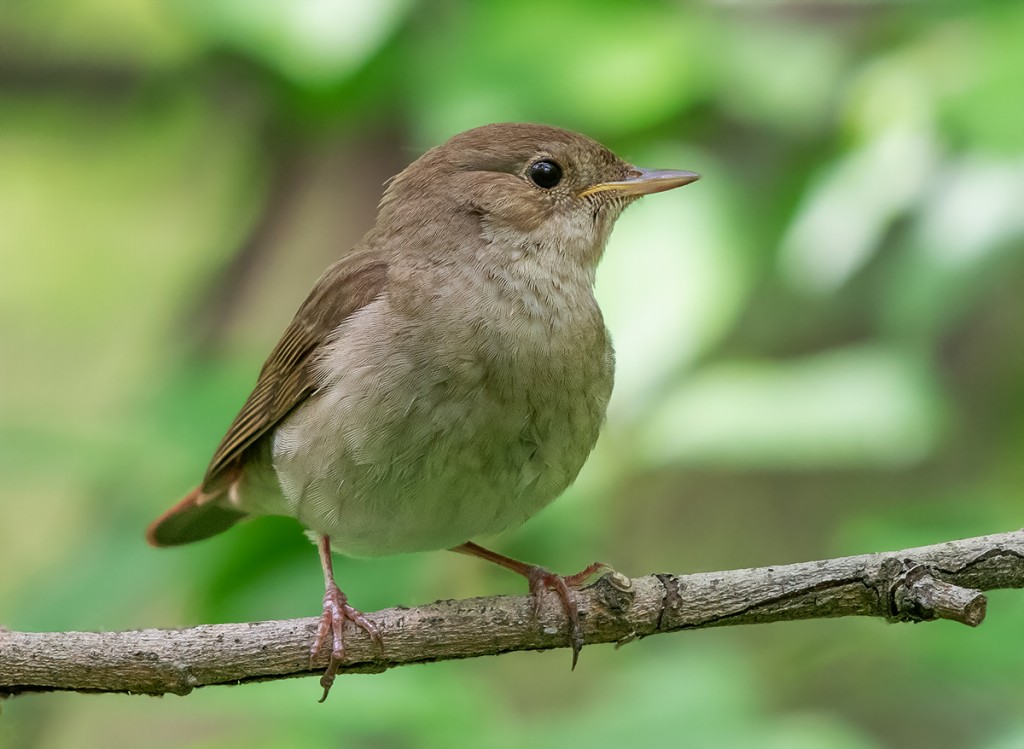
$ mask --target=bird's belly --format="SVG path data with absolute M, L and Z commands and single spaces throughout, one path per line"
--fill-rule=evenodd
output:
M 284 501 L 280 511 L 295 517 L 310 530 L 329 535 L 336 550 L 360 557 L 448 548 L 471 539 L 518 526 L 560 494 L 574 480 L 596 440 L 611 388 L 611 352 L 600 348 L 574 360 L 563 370 L 541 360 L 507 361 L 496 367 L 469 355 L 430 356 L 430 362 L 445 362 L 444 366 L 427 365 L 392 340 L 377 347 L 357 340 L 363 367 L 333 370 L 344 372 L 294 411 L 274 433 L 272 462 Z M 350 362 L 351 352 L 339 351 Z
M 582 424 L 566 415 L 560 418 L 548 415 L 540 429 L 526 408 L 488 402 L 482 397 L 471 403 L 458 398 L 413 402 L 410 412 L 377 419 L 372 432 L 354 436 L 347 424 L 365 424 L 367 417 L 346 409 L 338 393 L 324 393 L 279 431 L 275 440 L 274 465 L 289 512 L 310 529 L 330 536 L 336 549 L 359 557 L 446 548 L 521 524 L 562 492 L 577 474 L 593 444 L 600 422 Z

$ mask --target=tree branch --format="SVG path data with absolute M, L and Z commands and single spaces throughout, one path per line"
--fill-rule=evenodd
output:
M 1024 530 L 905 550 L 763 568 L 685 575 L 659 574 L 633 579 L 610 573 L 577 594 L 586 643 L 623 642 L 657 633 L 716 626 L 857 615 L 882 617 L 890 621 L 924 621 L 943 618 L 977 627 L 985 616 L 985 598 L 979 590 L 1024 587 Z M 35 691 L 119 692 L 184 695 L 197 687 L 318 674 L 326 667 L 326 655 L 312 665 L 308 656 L 319 618 L 199 626 L 187 629 L 114 632 L 27 633 L 0 630 L 0 697 Z M 400 665 L 567 646 L 564 612 L 552 595 L 543 599 L 535 619 L 528 597 L 503 596 L 440 602 L 414 608 L 392 608 L 368 615 L 383 634 L 383 653 L 375 648 L 364 631 L 348 626 L 346 661 L 340 672 L 378 672 Z

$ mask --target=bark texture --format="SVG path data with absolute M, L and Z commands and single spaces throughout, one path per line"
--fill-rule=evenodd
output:
M 585 643 L 620 643 L 655 634 L 706 627 L 856 615 L 881 617 L 891 621 L 926 621 L 944 618 L 977 627 L 985 616 L 984 590 L 1024 587 L 1024 530 L 904 550 L 779 566 L 686 575 L 654 574 L 633 579 L 611 572 L 578 593 Z M 0 697 L 39 691 L 119 692 L 186 695 L 197 687 L 320 674 L 326 666 L 326 656 L 310 664 L 309 651 L 319 618 L 133 631 L 32 633 L 0 630 Z M 441 602 L 413 608 L 391 608 L 368 615 L 383 635 L 383 650 L 376 648 L 366 633 L 352 626 L 347 629 L 347 656 L 340 672 L 379 672 L 399 665 L 568 646 L 566 624 L 561 603 L 551 594 L 542 600 L 536 615 L 527 596 L 506 596 Z

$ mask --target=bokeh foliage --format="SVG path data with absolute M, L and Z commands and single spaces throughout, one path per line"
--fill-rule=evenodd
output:
M 580 480 L 563 499 L 519 531 L 493 541 L 501 550 L 569 572 L 599 557 L 632 574 L 771 564 L 907 546 L 1020 527 L 1024 456 L 1024 4 L 1008 2 L 857 2 L 686 3 L 259 0 L 8 0 L 0 12 L 0 624 L 17 629 L 127 628 L 312 615 L 321 595 L 315 554 L 291 520 L 264 519 L 197 546 L 158 553 L 140 539 L 145 523 L 195 482 L 271 345 L 317 274 L 369 227 L 383 181 L 426 148 L 463 129 L 490 121 L 537 120 L 584 131 L 641 165 L 699 170 L 702 182 L 630 208 L 613 237 L 597 286 L 620 356 L 617 385 L 607 430 Z M 668 744 L 698 747 L 1016 747 L 1024 741 L 1020 594 L 992 594 L 989 619 L 978 632 L 947 623 L 912 627 L 848 619 L 655 637 L 622 649 L 588 648 L 574 674 L 565 652 L 516 655 L 342 679 L 322 707 L 313 680 L 204 690 L 186 698 L 34 696 L 2 706 L 0 747 L 534 746 Z M 462 557 L 438 553 L 339 563 L 341 584 L 362 609 L 521 589 L 520 580 Z

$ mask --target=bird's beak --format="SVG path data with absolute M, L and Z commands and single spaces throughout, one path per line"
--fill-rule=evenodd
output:
M 645 195 L 669 190 L 689 184 L 699 179 L 700 175 L 692 172 L 677 170 L 652 170 L 633 167 L 630 171 L 628 178 L 624 180 L 600 183 L 586 188 L 579 193 L 577 197 L 585 197 L 599 192 L 614 191 L 620 195 L 633 196 L 639 197 Z

